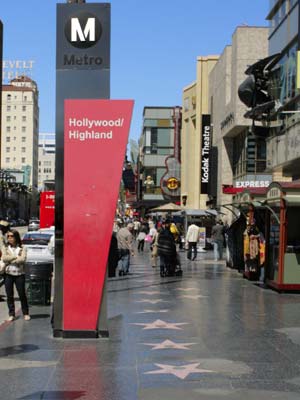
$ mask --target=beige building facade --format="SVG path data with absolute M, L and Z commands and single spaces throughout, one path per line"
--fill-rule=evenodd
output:
M 26 76 L 22 76 L 11 80 L 10 84 L 2 86 L 2 126 L 1 149 L 1 169 L 16 169 L 23 170 L 26 181 L 23 184 L 37 188 L 38 182 L 38 134 L 39 120 L 38 89 L 36 83 Z
M 238 87 L 246 78 L 245 72 L 248 67 L 268 55 L 268 27 L 251 27 L 243 26 L 237 28 L 232 37 L 232 44 L 226 47 L 210 74 L 209 79 L 209 111 L 211 115 L 212 131 L 212 138 L 214 181 L 212 185 L 212 194 L 216 208 L 220 207 L 222 212 L 227 213 L 230 220 L 230 212 L 226 209 L 222 209 L 221 205 L 232 203 L 233 199 L 232 194 L 226 194 L 223 187 L 246 187 L 251 184 L 261 187 L 266 186 L 271 183 L 272 177 L 266 171 L 266 146 L 265 139 L 258 139 L 251 134 L 252 120 L 244 118 L 247 108 L 240 100 L 238 96 Z
M 201 150 L 202 142 L 201 138 L 202 126 L 202 116 L 209 114 L 209 98 L 208 93 L 209 85 L 208 78 L 210 73 L 218 60 L 218 56 L 197 57 L 197 74 L 196 81 L 192 83 L 183 89 L 183 99 L 181 139 L 181 204 L 190 209 L 207 209 L 206 203 L 208 199 L 208 195 L 201 192 Z

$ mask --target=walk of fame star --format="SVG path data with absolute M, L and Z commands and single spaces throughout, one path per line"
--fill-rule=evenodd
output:
M 185 325 L 189 323 L 170 323 L 157 319 L 159 320 L 154 321 L 151 323 L 131 323 L 134 325 L 144 326 L 143 330 L 156 329 L 166 329 L 181 330 L 183 329 L 179 327 L 182 325 Z
M 153 295 L 157 294 L 161 294 L 161 292 L 159 291 L 141 291 L 136 293 L 138 294 Z
M 214 373 L 215 371 L 198 368 L 199 364 L 201 363 L 191 363 L 193 364 L 188 364 L 180 366 L 163 364 L 154 364 L 161 369 L 147 372 L 143 373 L 145 374 L 172 374 L 181 379 L 185 379 L 189 374 L 196 373 Z
M 160 343 L 142 343 L 145 345 L 149 346 L 153 346 L 151 350 L 168 349 L 190 350 L 188 346 L 190 346 L 195 344 L 197 343 L 176 343 L 172 341 L 168 340 L 166 340 Z
M 150 309 L 145 309 L 145 310 L 137 312 L 134 313 L 136 314 L 151 313 L 166 313 L 170 311 L 169 309 L 154 310 Z
M 144 299 L 142 300 L 138 300 L 135 302 L 140 303 L 145 303 L 156 304 L 162 302 L 168 302 L 168 301 L 160 299 L 152 300 L 148 299 Z
M 195 299 L 203 298 L 207 298 L 209 296 L 197 295 L 184 295 L 180 296 L 180 298 Z

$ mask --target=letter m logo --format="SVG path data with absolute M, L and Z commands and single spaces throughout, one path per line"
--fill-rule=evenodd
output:
M 89 40 L 90 42 L 94 42 L 96 39 L 96 33 L 95 35 L 96 27 L 95 18 L 88 18 L 84 27 L 81 24 L 79 18 L 72 18 L 71 21 L 71 42 L 77 42 L 78 40 L 82 42 Z

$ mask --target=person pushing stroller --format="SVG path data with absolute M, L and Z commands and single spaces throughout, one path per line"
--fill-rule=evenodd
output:
M 173 235 L 170 230 L 171 220 L 167 219 L 163 222 L 161 231 L 159 234 L 157 244 L 158 255 L 160 258 L 160 273 L 161 277 L 170 276 L 174 276 L 177 262 L 177 256 L 175 240 Z

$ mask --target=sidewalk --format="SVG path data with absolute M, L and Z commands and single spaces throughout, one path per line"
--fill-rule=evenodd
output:
M 53 339 L 50 324 L 50 307 L 31 307 L 32 320 L 26 323 L 21 317 L 14 322 L 0 325 L 0 386 L 3 400 L 18 399 L 87 400 L 207 400 L 246 400 L 259 399 L 298 400 L 300 395 L 300 295 L 282 294 L 260 288 L 253 283 L 243 279 L 237 272 L 226 268 L 223 262 L 214 263 L 211 252 L 198 254 L 198 261 L 186 261 L 183 252 L 183 277 L 161 278 L 158 271 L 150 268 L 149 253 L 138 254 L 132 259 L 131 276 L 109 279 L 108 290 L 109 339 L 75 340 Z M 6 310 L 6 303 L 0 303 L 1 311 Z

